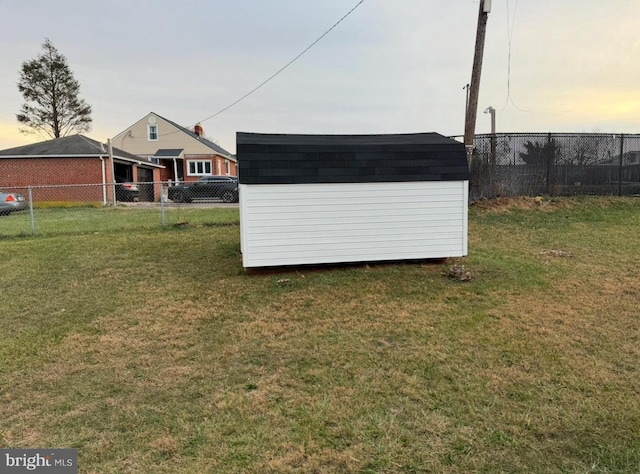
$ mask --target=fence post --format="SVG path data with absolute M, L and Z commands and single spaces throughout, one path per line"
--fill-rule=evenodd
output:
M 622 191 L 623 169 L 623 163 L 624 143 L 624 139 L 625 135 L 621 133 L 620 142 L 620 151 L 619 170 L 618 196 L 622 196 Z
M 165 214 L 165 195 L 163 183 L 161 181 L 161 187 L 160 185 L 161 191 L 161 200 L 160 198 L 161 206 L 161 223 L 162 227 L 165 227 L 166 223 Z
M 491 158 L 490 165 L 490 188 L 491 198 L 496 198 L 497 196 L 496 174 L 497 170 L 497 139 L 495 131 L 495 123 L 494 126 L 494 131 L 491 138 L 490 147 Z M 494 113 L 491 115 L 495 116 Z M 495 119 L 492 120 L 495 122 Z
M 116 208 L 117 204 L 116 189 L 115 166 L 113 153 L 113 149 L 111 139 L 108 139 L 107 142 L 108 148 L 108 152 L 110 164 L 111 180 L 111 186 L 113 195 L 112 196 L 112 201 L 114 209 Z
M 551 163 L 553 154 L 552 147 L 552 134 L 548 132 L 548 141 L 547 143 L 548 151 L 546 163 L 546 193 L 551 196 Z
M 30 213 L 30 219 L 31 229 L 32 235 L 35 235 L 35 220 L 34 216 L 33 199 L 32 187 L 30 186 L 29 185 L 28 190 L 29 207 Z

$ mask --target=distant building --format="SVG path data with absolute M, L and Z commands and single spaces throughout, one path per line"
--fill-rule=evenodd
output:
M 34 200 L 57 201 L 100 201 L 106 204 L 112 200 L 112 167 L 107 145 L 82 135 L 73 135 L 0 151 L 0 188 L 36 187 Z M 113 168 L 115 175 L 115 182 L 140 182 L 149 183 L 159 181 L 162 166 L 113 147 Z M 153 201 L 159 199 L 160 193 L 153 185 L 148 185 L 141 194 L 141 200 Z
M 640 151 L 629 151 L 622 154 L 622 166 L 635 165 L 640 165 Z M 615 165 L 620 165 L 620 154 L 619 156 L 614 157 L 606 164 Z
M 165 181 L 195 181 L 204 175 L 237 176 L 237 161 L 235 156 L 209 139 L 205 138 L 202 126 L 197 124 L 192 131 L 155 113 L 151 112 L 141 119 L 121 132 L 112 139 L 113 145 L 124 151 L 142 157 L 147 158 L 156 163 L 164 166 L 160 174 L 160 180 Z

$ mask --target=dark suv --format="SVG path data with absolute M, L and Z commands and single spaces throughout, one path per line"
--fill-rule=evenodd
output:
M 175 202 L 190 202 L 196 199 L 219 199 L 227 203 L 237 202 L 239 197 L 237 178 L 222 176 L 204 176 L 197 181 L 192 183 L 176 185 L 168 188 L 168 198 Z

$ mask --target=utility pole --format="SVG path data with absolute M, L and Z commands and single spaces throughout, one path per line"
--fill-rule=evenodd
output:
M 480 0 L 474 59 L 469 92 L 469 100 L 467 106 L 467 112 L 465 124 L 465 128 L 464 141 L 467 152 L 468 163 L 471 165 L 473 149 L 473 145 L 477 115 L 480 82 L 482 65 L 487 22 L 489 13 L 491 9 L 491 0 Z
M 465 116 L 464 114 L 465 120 L 465 128 L 466 126 L 466 119 L 468 114 L 469 98 L 469 94 L 470 84 L 466 84 L 463 88 L 463 90 L 466 90 L 465 107 Z

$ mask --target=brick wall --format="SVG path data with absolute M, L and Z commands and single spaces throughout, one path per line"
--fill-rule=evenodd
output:
M 33 190 L 34 201 L 42 200 L 51 201 L 101 201 L 103 197 L 101 186 L 95 186 L 103 181 L 102 172 L 102 165 L 99 158 L 0 158 L 0 188 L 12 188 L 36 186 L 92 184 L 93 186 L 37 188 Z

